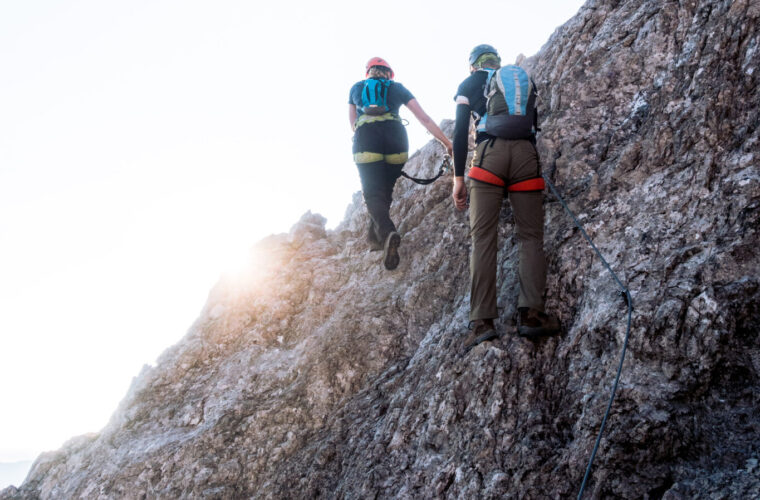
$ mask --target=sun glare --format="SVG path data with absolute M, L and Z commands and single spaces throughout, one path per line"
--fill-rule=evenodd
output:
M 217 261 L 221 270 L 223 275 L 228 276 L 242 276 L 250 273 L 252 269 L 256 269 L 258 265 L 262 262 L 263 256 L 254 250 L 245 248 L 245 246 L 236 246 L 227 249 L 222 253 Z

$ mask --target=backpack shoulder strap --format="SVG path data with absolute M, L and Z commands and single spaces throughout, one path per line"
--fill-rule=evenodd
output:
M 487 72 L 487 76 L 485 85 L 483 93 L 484 97 L 489 98 L 489 93 L 490 83 L 495 74 L 499 71 L 491 68 L 482 68 L 477 71 L 483 71 Z

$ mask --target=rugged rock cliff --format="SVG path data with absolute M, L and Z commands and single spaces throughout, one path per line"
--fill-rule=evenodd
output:
M 392 213 L 404 235 L 400 269 L 387 273 L 364 241 L 365 211 L 357 194 L 337 230 L 326 231 L 321 216 L 306 214 L 287 235 L 269 237 L 255 248 L 247 272 L 221 280 L 186 337 L 140 374 L 104 431 L 72 440 L 59 451 L 41 456 L 21 489 L 7 488 L 0 498 L 406 498 L 556 498 L 576 495 L 606 404 L 625 329 L 625 307 L 616 287 L 553 196 L 546 196 L 546 247 L 549 258 L 548 308 L 561 315 L 564 335 L 534 343 L 514 337 L 511 321 L 516 299 L 515 249 L 509 206 L 503 208 L 500 262 L 501 340 L 460 353 L 468 307 L 468 229 L 466 215 L 453 210 L 447 181 L 424 188 L 400 180 Z M 758 163 L 760 5 L 755 1 L 592 1 L 555 33 L 539 54 L 526 61 L 542 91 L 540 151 L 544 167 L 630 290 L 635 304 L 630 345 L 618 393 L 587 491 L 597 497 L 747 497 L 760 495 L 760 294 L 759 257 L 760 171 Z M 413 174 L 431 174 L 440 162 L 441 147 L 429 143 L 405 167 Z

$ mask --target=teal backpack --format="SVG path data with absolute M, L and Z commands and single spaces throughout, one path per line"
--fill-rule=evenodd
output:
M 371 115 L 379 115 L 387 113 L 391 110 L 387 104 L 388 91 L 391 84 L 391 80 L 372 78 L 368 78 L 365 82 L 361 93 L 362 99 L 361 111 L 366 114 Z
M 534 83 L 525 70 L 515 65 L 506 65 L 497 70 L 487 69 L 489 74 L 485 85 L 484 94 L 487 100 L 487 112 L 479 123 L 478 130 L 500 138 L 509 139 L 530 139 L 534 137 L 536 130 L 536 91 Z

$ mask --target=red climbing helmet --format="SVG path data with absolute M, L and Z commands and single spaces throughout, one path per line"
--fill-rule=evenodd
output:
M 390 79 L 394 79 L 394 73 L 387 61 L 380 57 L 372 57 L 367 63 L 366 68 L 366 72 L 365 77 L 368 76 L 370 68 L 374 66 L 378 66 L 386 68 L 390 71 Z

